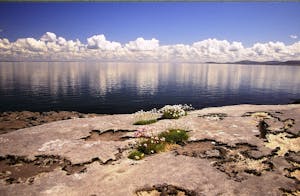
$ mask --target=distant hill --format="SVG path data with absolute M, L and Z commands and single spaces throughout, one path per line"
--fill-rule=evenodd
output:
M 299 65 L 300 67 L 300 60 L 284 61 L 261 61 L 263 62 L 256 61 L 242 60 L 244 61 L 230 62 L 222 63 L 212 62 L 208 62 L 206 63 L 217 64 L 237 64 L 254 65 Z

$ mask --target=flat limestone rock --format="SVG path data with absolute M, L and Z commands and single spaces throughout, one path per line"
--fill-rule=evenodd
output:
M 0 113 L 0 134 L 2 134 L 10 132 L 15 130 L 39 125 L 55 121 L 70 119 L 75 118 L 84 118 L 96 116 L 100 116 L 96 114 L 86 114 L 75 112 L 62 111 L 58 112 L 53 111 L 47 112 L 36 112 L 22 111 L 20 112 L 4 112 Z
M 37 126 L 26 128 L 0 135 L 0 195 L 126 195 L 250 195 L 270 195 L 297 194 L 300 188 L 298 176 L 300 168 L 299 156 L 300 146 L 299 139 L 300 105 L 237 105 L 202 109 L 188 112 L 187 116 L 176 119 L 164 119 L 148 125 L 133 125 L 135 119 L 133 114 L 96 116 L 91 118 L 79 118 L 53 122 Z M 147 156 L 143 159 L 138 161 L 127 159 L 128 155 L 139 139 L 134 137 L 134 132 L 142 128 L 154 135 L 169 129 L 182 129 L 187 130 L 190 137 L 187 143 L 164 152 Z M 261 137 L 261 129 L 259 124 L 263 120 L 266 124 L 265 128 L 266 137 Z

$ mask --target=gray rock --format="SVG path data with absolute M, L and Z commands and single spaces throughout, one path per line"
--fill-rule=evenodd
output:
M 285 157 L 276 155 L 271 148 L 267 148 L 265 140 L 259 138 L 253 130 L 257 130 L 258 120 L 250 116 L 241 117 L 247 112 L 264 111 L 279 111 L 278 115 L 295 120 L 295 126 L 299 126 L 300 116 L 300 105 L 241 105 L 235 106 L 218 107 L 192 111 L 188 115 L 175 120 L 160 120 L 155 123 L 144 126 L 154 134 L 173 128 L 179 128 L 187 130 L 193 141 L 208 141 L 215 146 L 222 146 L 227 149 L 221 155 L 219 150 L 211 149 L 205 151 L 206 157 L 178 155 L 172 151 L 151 155 L 139 161 L 133 161 L 126 157 L 137 140 L 130 137 L 121 141 L 91 140 L 83 140 L 90 135 L 92 130 L 97 130 L 102 133 L 108 130 L 136 130 L 139 126 L 134 126 L 135 119 L 133 114 L 99 116 L 91 118 L 79 118 L 53 122 L 33 127 L 18 130 L 0 135 L 0 169 L 7 168 L 18 168 L 19 162 L 23 160 L 22 164 L 26 164 L 43 155 L 48 158 L 41 162 L 41 167 L 49 167 L 55 162 L 49 157 L 54 156 L 63 158 L 65 162 L 70 164 L 66 169 L 79 167 L 75 172 L 68 173 L 59 166 L 48 172 L 40 173 L 34 176 L 29 176 L 26 182 L 17 183 L 7 184 L 7 177 L 15 171 L 4 171 L 0 178 L 0 195 L 118 195 L 134 195 L 136 191 L 148 187 L 163 185 L 196 192 L 199 195 L 282 195 L 284 190 L 294 191 L 300 188 L 296 180 L 286 177 L 288 170 L 284 169 L 292 164 L 285 161 Z M 219 156 L 226 156 L 229 162 L 228 166 L 234 166 L 243 178 L 239 181 L 231 177 L 236 172 L 229 167 L 222 171 L 222 159 L 217 159 L 219 166 L 214 158 Z M 199 117 L 210 113 L 223 113 L 228 115 L 223 120 L 213 121 Z M 299 160 L 299 154 L 291 152 L 290 156 L 292 160 Z M 7 156 L 15 156 L 14 164 L 9 165 Z M 256 168 L 261 171 L 260 175 L 255 173 Z M 272 169 L 272 160 L 276 166 Z M 231 171 L 230 176 L 226 171 Z M 250 153 L 255 151 L 260 153 Z

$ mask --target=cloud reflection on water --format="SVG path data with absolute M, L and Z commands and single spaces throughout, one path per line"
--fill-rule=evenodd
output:
M 137 107 L 135 102 L 146 104 L 141 102 L 150 102 L 153 104 L 161 104 L 182 102 L 190 102 L 209 105 L 238 104 L 246 100 L 246 102 L 259 103 L 258 99 L 270 99 L 276 96 L 286 96 L 284 97 L 276 97 L 276 103 L 282 99 L 286 100 L 291 98 L 300 97 L 300 66 L 237 65 L 225 64 L 171 64 L 145 63 L 146 64 L 123 63 L 68 62 L 2 62 L 0 65 L 0 97 L 5 103 L 11 104 L 9 97 L 22 97 L 31 96 L 35 98 L 29 102 L 38 104 L 40 98 L 47 97 L 43 103 L 51 99 L 53 103 L 60 102 L 63 107 L 67 102 L 75 106 L 83 102 L 93 100 L 92 104 L 106 104 L 115 107 L 115 104 L 132 105 Z
M 54 96 L 59 94 L 74 93 L 72 94 L 81 93 L 78 91 L 86 85 L 95 97 L 98 94 L 102 96 L 122 88 L 135 88 L 138 94 L 149 94 L 153 95 L 157 93 L 158 86 L 167 86 L 171 84 L 176 84 L 182 86 L 195 86 L 207 89 L 212 89 L 216 88 L 236 90 L 243 87 L 254 89 L 279 89 L 293 93 L 299 92 L 300 86 L 296 85 L 290 86 L 291 82 L 295 84 L 300 84 L 300 67 L 284 66 L 272 66 L 262 65 L 258 66 L 221 64 L 157 64 L 109 63 L 79 62 L 13 62 L 9 63 L 1 63 L 0 66 L 1 81 L 0 85 L 1 91 L 5 91 L 20 88 L 24 88 L 37 95 L 42 92 L 47 91 Z

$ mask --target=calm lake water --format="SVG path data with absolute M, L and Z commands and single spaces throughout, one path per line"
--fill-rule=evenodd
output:
M 167 104 L 191 104 L 196 108 L 240 104 L 285 104 L 300 98 L 300 66 L 241 65 L 213 64 L 149 64 L 115 63 L 75 62 L 0 62 L 0 111 L 19 111 L 23 110 L 38 111 L 61 110 L 102 113 L 131 113 L 142 109 L 146 110 L 154 108 L 159 108 Z

